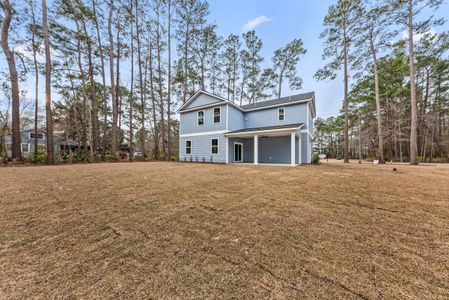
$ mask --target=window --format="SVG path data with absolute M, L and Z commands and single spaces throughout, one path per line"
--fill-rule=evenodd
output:
M 198 125 L 203 125 L 204 123 L 204 111 L 198 111 Z
M 278 111 L 278 120 L 280 121 L 284 121 L 285 119 L 285 108 L 279 108 Z
M 30 132 L 29 137 L 30 139 L 34 139 L 35 138 L 35 134 L 34 132 Z M 43 133 L 38 133 L 37 136 L 38 139 L 43 139 Z
M 29 144 L 26 143 L 22 143 L 22 152 L 27 153 L 29 152 Z
M 220 107 L 218 107 L 213 109 L 214 123 L 220 123 L 221 114 L 221 110 Z
M 185 150 L 186 154 L 191 154 L 191 149 L 192 143 L 189 139 L 187 142 L 186 140 Z
M 7 151 L 12 151 L 12 144 L 11 143 L 7 143 L 6 146 Z
M 218 140 L 218 139 L 212 139 L 212 143 L 211 144 L 212 146 L 211 151 L 212 149 L 212 154 L 218 154 L 219 147 Z

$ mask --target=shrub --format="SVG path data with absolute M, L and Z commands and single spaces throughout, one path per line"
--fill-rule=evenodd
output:
M 318 154 L 314 154 L 312 158 L 312 163 L 315 164 L 319 164 L 320 158 Z
M 46 161 L 46 146 L 44 145 L 38 145 L 37 151 L 37 155 L 35 157 L 34 152 L 34 150 L 30 155 L 30 157 L 33 162 L 33 163 L 40 164 L 45 163 Z

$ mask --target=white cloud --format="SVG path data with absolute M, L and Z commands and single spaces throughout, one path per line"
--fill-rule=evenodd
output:
M 434 36 L 437 34 L 435 30 L 434 29 L 430 29 L 429 31 L 422 33 L 417 33 L 413 34 L 413 40 L 416 42 L 420 42 L 423 37 L 428 34 L 432 35 L 430 36 Z M 408 32 L 406 29 L 402 34 L 402 39 L 406 40 L 409 37 Z
M 243 32 L 245 32 L 250 31 L 254 29 L 258 26 L 263 23 L 270 22 L 272 19 L 264 15 L 261 15 L 256 18 L 249 21 L 243 26 Z

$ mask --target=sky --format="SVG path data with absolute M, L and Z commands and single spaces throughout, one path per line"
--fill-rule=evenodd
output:
M 324 0 L 209 0 L 210 12 L 209 20 L 218 26 L 218 32 L 225 37 L 231 33 L 241 33 L 248 29 L 254 29 L 263 42 L 262 56 L 265 58 L 264 67 L 269 67 L 271 63 L 271 58 L 274 51 L 296 38 L 302 38 L 307 52 L 298 65 L 299 74 L 303 79 L 302 90 L 296 91 L 288 90 L 286 84 L 282 94 L 287 96 L 292 94 L 313 91 L 315 92 L 317 111 L 317 116 L 324 118 L 338 114 L 342 106 L 343 92 L 343 83 L 341 75 L 332 81 L 318 81 L 313 78 L 316 71 L 327 63 L 321 59 L 323 42 L 319 37 L 323 29 L 322 22 L 328 11 L 329 6 L 337 1 Z M 449 4 L 445 3 L 438 10 L 437 15 L 447 17 L 449 12 Z M 447 23 L 435 31 L 449 30 L 449 26 Z
M 323 29 L 322 21 L 327 13 L 330 5 L 334 4 L 337 0 L 208 0 L 210 13 L 208 17 L 209 22 L 217 25 L 217 31 L 221 36 L 226 37 L 232 33 L 239 35 L 248 30 L 255 30 L 257 35 L 262 39 L 263 43 L 261 54 L 265 59 L 262 64 L 263 68 L 270 67 L 272 63 L 271 58 L 274 51 L 296 38 L 301 38 L 307 51 L 298 65 L 298 71 L 303 80 L 303 88 L 298 91 L 291 91 L 285 83 L 283 87 L 283 97 L 297 93 L 314 91 L 317 109 L 317 116 L 323 118 L 337 115 L 342 107 L 343 91 L 343 85 L 342 76 L 338 76 L 335 80 L 318 81 L 314 79 L 314 75 L 319 68 L 327 63 L 321 59 L 323 42 L 319 37 Z M 27 90 L 27 97 L 34 99 L 34 76 L 30 75 L 27 81 L 21 84 L 20 88 Z M 447 17 L 449 10 L 449 0 L 436 11 L 436 17 Z M 40 101 L 43 106 L 44 77 L 40 77 Z M 432 30 L 432 32 L 449 31 L 449 22 L 442 26 Z M 1 51 L 0 66 L 7 72 L 4 55 Z M 123 62 L 122 70 L 128 70 L 127 62 Z M 58 100 L 58 96 L 53 88 L 53 100 Z M 174 48 L 172 51 L 173 59 L 177 59 Z M 126 71 L 122 78 L 126 85 Z

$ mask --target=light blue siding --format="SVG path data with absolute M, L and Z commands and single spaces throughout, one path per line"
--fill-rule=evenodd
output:
M 224 101 L 205 94 L 200 94 L 200 95 L 184 108 L 184 109 L 188 109 L 193 108 L 199 106 L 206 105 L 214 103 Z
M 259 138 L 259 163 L 284 163 L 288 164 L 291 163 L 291 145 L 290 136 L 281 136 L 279 137 L 275 137 Z
M 248 163 L 253 163 L 254 161 L 254 139 L 252 138 L 229 138 L 228 145 L 228 149 L 229 163 L 234 163 L 234 142 L 238 142 L 243 144 L 243 162 Z
M 211 162 L 211 156 L 212 158 L 212 162 L 222 163 L 226 163 L 226 141 L 225 137 L 221 134 L 214 135 L 206 135 L 187 137 L 180 137 L 180 161 L 190 161 L 190 157 L 194 161 L 202 162 L 204 158 L 206 162 Z M 212 154 L 212 139 L 218 138 L 219 142 L 219 147 L 218 154 Z M 191 154 L 186 154 L 185 144 L 187 140 L 190 140 L 192 149 Z
M 180 114 L 180 122 L 181 126 L 180 131 L 181 134 L 187 134 L 203 132 L 226 130 L 226 105 L 220 105 L 221 111 L 221 117 L 219 123 L 214 123 L 213 114 L 213 108 L 200 109 L 204 111 L 204 125 L 198 125 L 198 111 L 193 111 Z
M 245 128 L 245 124 L 244 119 L 245 117 L 243 112 L 231 105 L 228 105 L 228 111 L 229 115 L 228 124 L 228 129 L 229 131 L 233 131 Z
M 310 161 L 308 158 L 309 154 L 308 153 L 310 147 L 307 145 L 309 144 L 308 139 L 309 134 L 304 132 L 302 133 L 301 134 L 301 155 L 302 163 L 310 163 Z
M 289 124 L 300 123 L 305 123 L 305 128 L 307 125 L 307 110 L 308 108 L 306 103 L 284 106 L 285 110 L 285 120 L 281 121 L 278 120 L 278 107 L 274 108 L 252 111 L 245 113 L 245 127 L 248 128 L 257 127 L 272 126 Z

